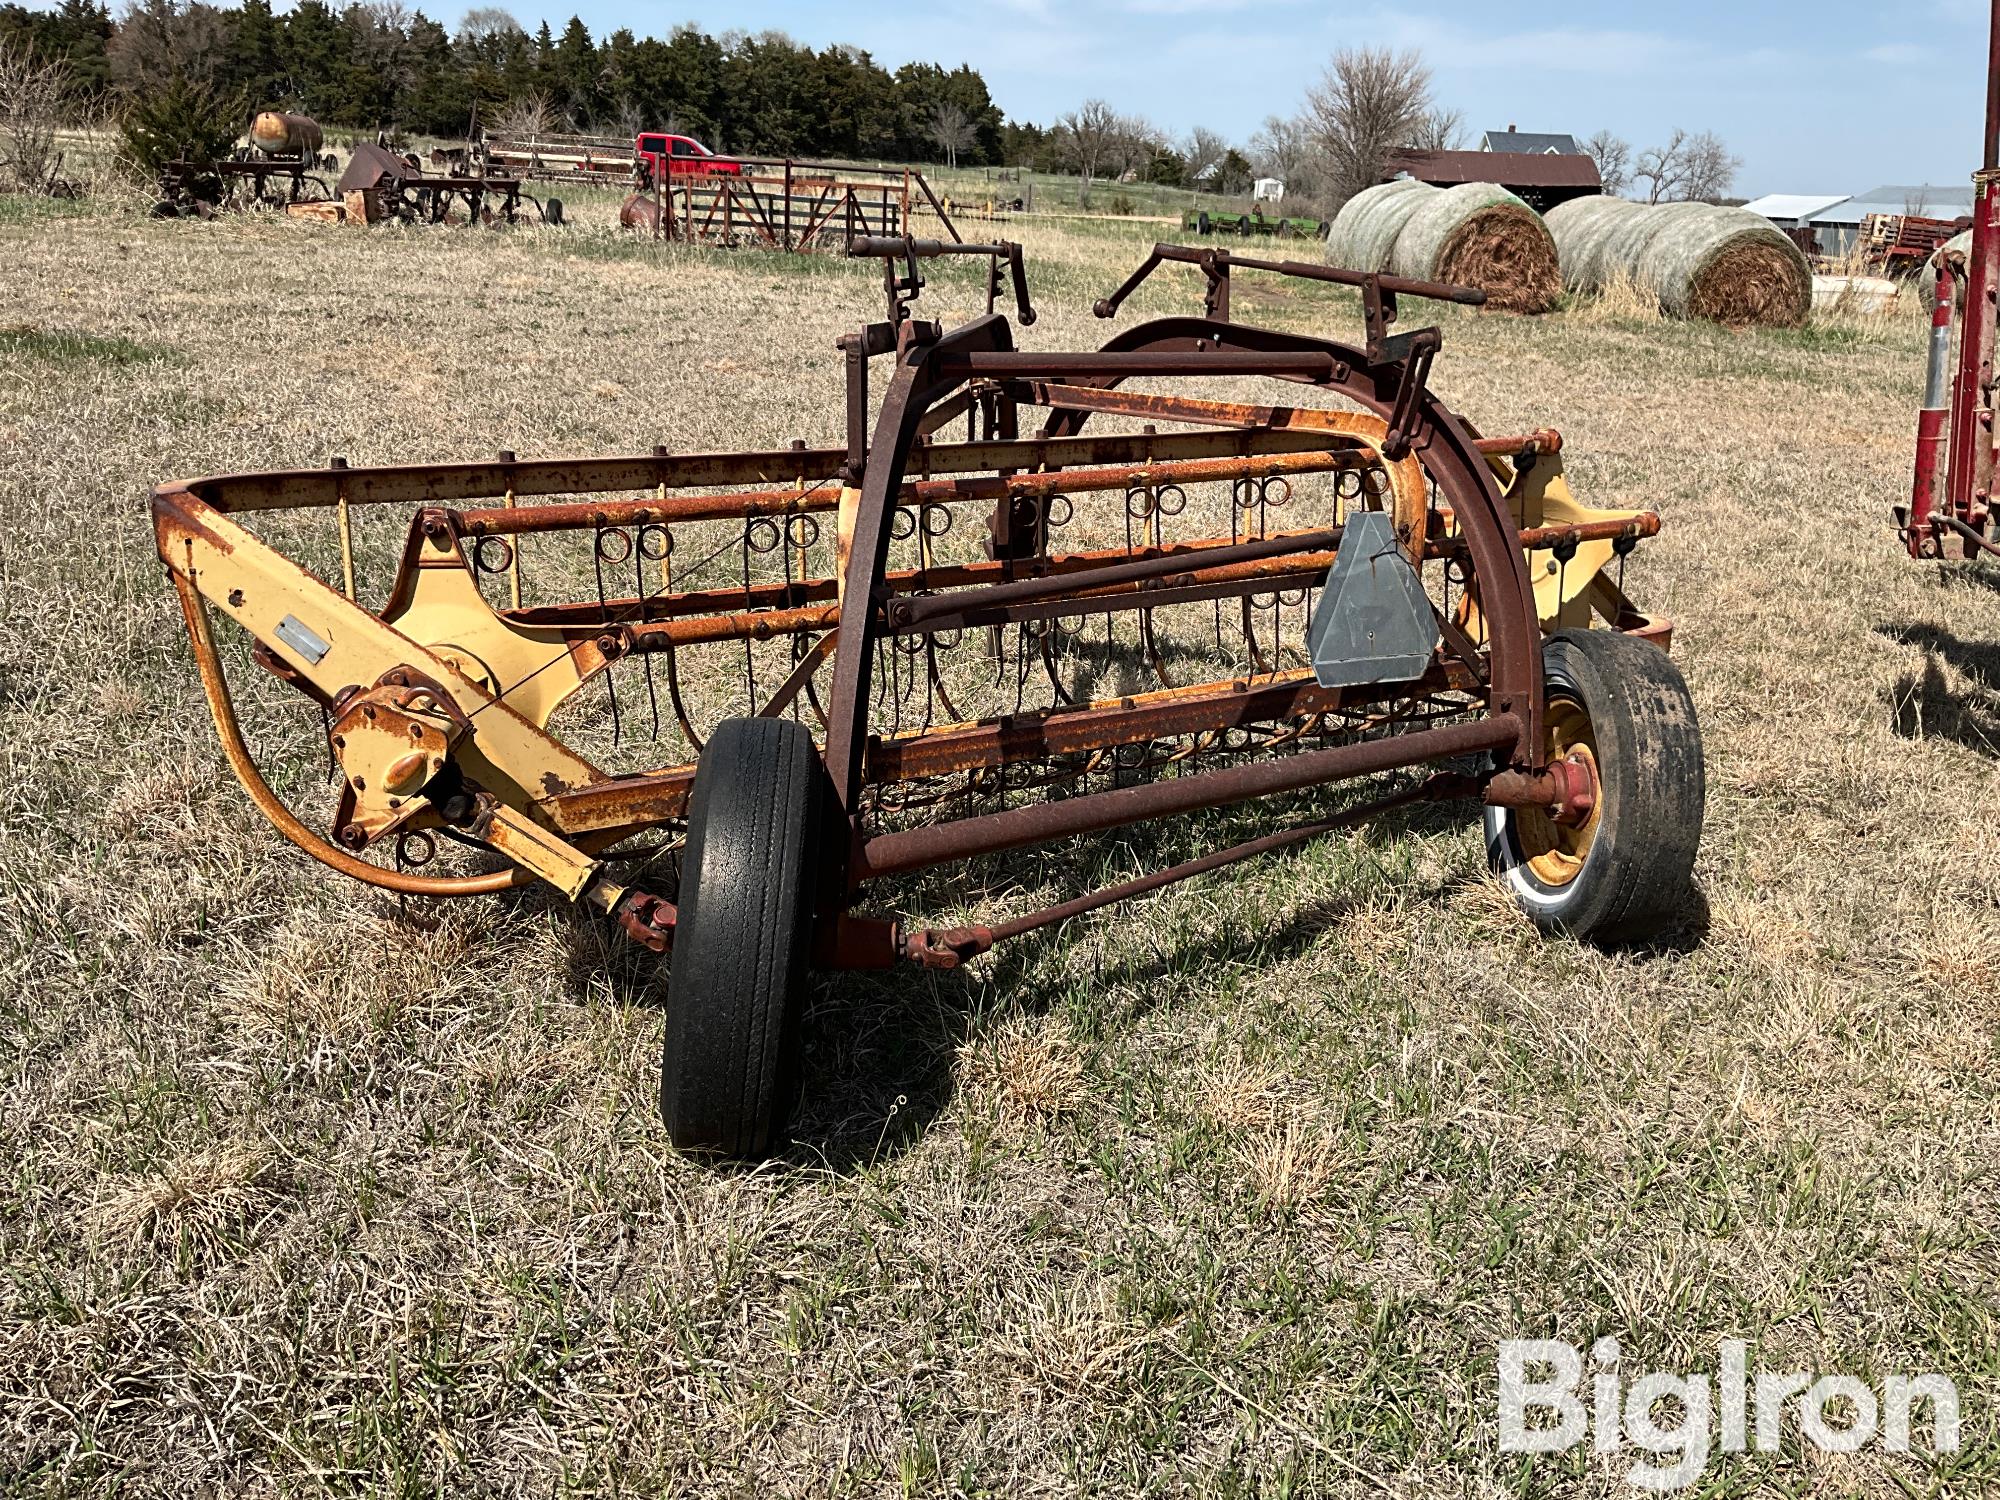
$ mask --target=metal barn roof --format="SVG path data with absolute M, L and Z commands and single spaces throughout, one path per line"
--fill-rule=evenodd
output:
M 1596 165 L 1588 156 L 1522 155 L 1511 153 L 1400 150 L 1389 153 L 1388 167 L 1437 186 L 1468 182 L 1496 182 L 1505 187 L 1534 186 L 1581 187 L 1593 193 L 1601 189 Z M 1506 159 L 1496 162 L 1496 154 Z
M 1857 225 L 1869 214 L 1901 214 L 1916 212 L 1931 218 L 1949 219 L 1972 213 L 1972 191 L 1969 183 L 1955 186 L 1924 185 L 1904 186 L 1884 185 L 1805 216 L 1809 222 L 1822 224 Z
M 1835 194 L 1769 194 L 1745 204 L 1749 211 L 1773 220 L 1797 221 L 1837 207 L 1849 201 L 1847 195 Z

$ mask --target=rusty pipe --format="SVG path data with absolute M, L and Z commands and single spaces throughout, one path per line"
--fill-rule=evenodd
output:
M 1344 367 L 1332 355 L 1313 351 L 1147 351 L 1049 354 L 1009 350 L 966 352 L 942 360 L 942 373 L 949 378 L 997 377 L 1070 379 L 1112 375 L 1123 377 L 1160 376 L 1293 376 L 1316 380 L 1333 380 Z
M 874 879 L 1167 816 L 1458 756 L 1514 746 L 1520 735 L 1520 719 L 1505 713 L 1474 721 L 1396 735 L 1234 767 L 1019 808 L 864 839 L 856 850 L 852 881 Z
M 838 506 L 840 490 L 787 488 L 708 495 L 682 495 L 636 501 L 580 502 L 526 507 L 505 507 L 446 512 L 462 533 L 473 536 L 531 534 L 598 527 L 662 525 L 834 511 Z
M 511 624 L 596 631 L 607 621 L 648 623 L 713 614 L 794 607 L 837 598 L 837 580 L 826 577 L 688 591 L 642 599 L 630 596 L 538 606 L 502 612 Z M 1051 555 L 1018 563 L 1003 561 L 933 565 L 927 568 L 898 570 L 883 574 L 884 592 L 893 595 L 962 588 L 1026 574 L 1036 576 L 1084 573 L 1104 565 L 1162 556 L 1191 556 L 1198 563 L 1200 550 L 1235 545 L 1232 538 L 1216 536 L 1135 548 L 1117 547 Z M 1334 554 L 1306 552 L 1298 556 L 1230 569 L 1203 570 L 1202 581 L 1269 575 L 1293 567 L 1331 567 Z M 1274 532 L 1271 539 L 1312 535 L 1310 531 Z
M 1514 457 L 1527 452 L 1552 455 L 1561 452 L 1563 444 L 1561 434 L 1554 429 L 1540 429 L 1520 436 L 1481 437 L 1474 441 L 1474 448 L 1484 456 Z
M 1278 453 L 1131 463 L 1035 473 L 906 481 L 898 499 L 924 504 L 1108 491 L 1146 484 L 1157 485 L 1274 477 L 1366 467 L 1374 458 L 1363 450 L 1309 449 Z M 463 533 L 474 536 L 530 534 L 606 526 L 672 524 L 835 511 L 840 491 L 783 489 L 623 501 L 587 502 L 516 508 L 492 508 L 447 512 Z M 1023 461 L 1035 456 L 1024 444 Z
M 1037 577 L 953 592 L 900 599 L 889 607 L 889 621 L 899 630 L 939 618 L 952 618 L 974 611 L 1122 586 L 1196 571 L 1204 566 L 1217 568 L 1337 548 L 1341 527 L 1203 550 L 1197 553 L 1151 557 L 1066 575 Z
M 908 933 L 903 955 L 929 967 L 951 968 L 1003 941 L 1156 891 L 1165 887 L 1257 856 L 1292 847 L 1411 805 L 1468 796 L 1475 785 L 1466 777 L 1440 772 L 1404 792 L 1360 805 L 1333 816 L 1289 828 L 990 926 L 978 924 L 939 931 L 928 929 Z

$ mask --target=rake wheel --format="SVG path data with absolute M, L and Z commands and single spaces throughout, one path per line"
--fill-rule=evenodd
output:
M 808 966 L 813 898 L 824 806 L 825 771 L 809 731 L 793 720 L 739 717 L 722 722 L 701 753 L 688 810 L 688 824 L 661 1065 L 661 1107 L 669 1134 L 678 1148 L 740 1158 L 762 1158 L 781 1141 L 797 1089 L 800 1013 Z
M 1598 786 L 1595 805 L 1581 826 L 1561 826 L 1539 808 L 1486 808 L 1483 820 L 1489 860 L 1522 908 L 1541 930 L 1608 943 L 1643 941 L 1671 925 L 1686 910 L 1703 819 L 1704 773 L 1700 731 L 1693 702 L 1680 672 L 1666 653 L 1650 643 L 1612 630 L 1564 630 L 1550 636 L 1543 649 L 1550 759 L 1577 758 L 1591 765 Z

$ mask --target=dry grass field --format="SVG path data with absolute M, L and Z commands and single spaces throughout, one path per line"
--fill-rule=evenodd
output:
M 1584 499 L 1658 506 L 1666 528 L 1633 558 L 1628 590 L 1665 615 L 1704 722 L 1711 788 L 1697 913 L 1658 949 L 1614 954 L 1537 937 L 1490 878 L 1468 816 L 1425 811 L 1021 941 L 957 974 L 845 978 L 815 993 L 797 1144 L 757 1170 L 715 1169 L 671 1150 L 654 1106 L 664 980 L 621 936 L 538 895 L 405 910 L 308 862 L 257 819 L 223 764 L 146 523 L 146 488 L 163 478 L 281 465 L 835 442 L 841 433 L 835 335 L 880 312 L 874 267 L 619 243 L 597 210 L 560 232 L 346 231 L 260 218 L 205 224 L 0 207 L 0 1492 L 24 1495 L 1614 1495 L 1635 1454 L 1503 1455 L 1493 1419 L 1497 1339 L 1618 1337 L 1629 1370 L 1714 1370 L 1719 1340 L 1742 1336 L 1765 1370 L 1948 1372 L 1965 1394 L 1964 1446 L 1952 1459 L 1811 1450 L 1715 1459 L 1700 1494 L 1927 1496 L 2000 1492 L 2000 1207 L 2000 571 L 1903 559 L 1886 516 L 1906 482 L 1922 337 L 1914 317 L 1740 335 L 1585 305 L 1535 321 L 1452 313 L 1434 384 L 1489 432 L 1557 425 Z M 1010 914 L 1262 825 L 1242 811 L 925 879 L 899 897 L 927 917 Z M 1092 347 L 1107 333 L 1087 310 L 1141 255 L 1143 227 L 1020 227 L 1042 313 L 1027 348 Z M 1351 333 L 1353 302 L 1243 278 L 1237 316 Z M 1161 275 L 1125 316 L 1198 305 L 1198 278 Z M 288 788 L 326 801 L 308 733 L 283 742 Z M 927 314 L 971 310 L 971 269 L 939 274 Z M 254 721 L 283 694 L 234 658 Z

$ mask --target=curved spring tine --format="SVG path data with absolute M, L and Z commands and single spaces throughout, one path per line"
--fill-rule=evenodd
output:
M 811 711 L 823 732 L 830 728 L 827 714 L 817 695 L 815 683 L 816 675 L 808 678 L 804 685 L 804 695 Z
M 704 748 L 704 740 L 695 730 L 681 695 L 677 666 L 677 651 L 670 639 L 664 652 L 666 679 L 670 703 L 681 732 L 698 756 Z
M 1241 603 L 1241 622 L 1254 673 L 1258 675 L 1267 675 L 1273 670 L 1264 655 L 1256 634 L 1254 623 L 1254 609 L 1250 599 L 1246 594 Z
M 670 704 L 681 732 L 697 756 L 702 752 L 705 742 L 695 729 L 681 695 L 678 673 L 676 648 L 670 636 L 665 647 L 665 668 Z M 666 549 L 657 560 L 660 564 L 660 594 L 665 595 L 672 593 L 672 547 L 670 534 Z M 636 550 L 643 553 L 645 549 L 642 544 Z
M 954 705 L 945 687 L 938 665 L 938 653 L 934 635 L 926 635 L 926 667 L 930 680 L 930 686 L 948 717 L 948 722 L 962 722 L 965 716 Z
M 1158 645 L 1153 626 L 1153 610 L 1139 610 L 1138 615 L 1138 632 L 1142 650 L 1150 667 L 1164 688 L 1172 689 L 1176 686 L 1169 674 Z
M 634 570 L 634 593 L 638 601 L 641 625 L 646 624 L 650 602 L 645 575 L 646 553 L 643 528 L 631 551 Z M 659 740 L 661 719 L 651 653 L 641 653 L 643 674 L 649 706 L 651 723 L 650 738 L 655 742 Z
M 1072 704 L 1076 701 L 1063 685 L 1055 658 L 1055 642 L 1057 633 L 1052 625 L 1041 637 L 1041 655 L 1045 673 L 1050 683 L 1056 702 L 1060 704 Z
M 608 626 L 611 622 L 604 572 L 606 562 L 605 539 L 608 534 L 623 536 L 622 532 L 607 533 L 606 528 L 599 522 L 593 534 L 593 567 L 600 619 Z M 601 675 L 604 682 L 612 723 L 612 741 L 615 749 L 621 742 L 621 718 L 615 679 L 615 668 L 608 664 Z

